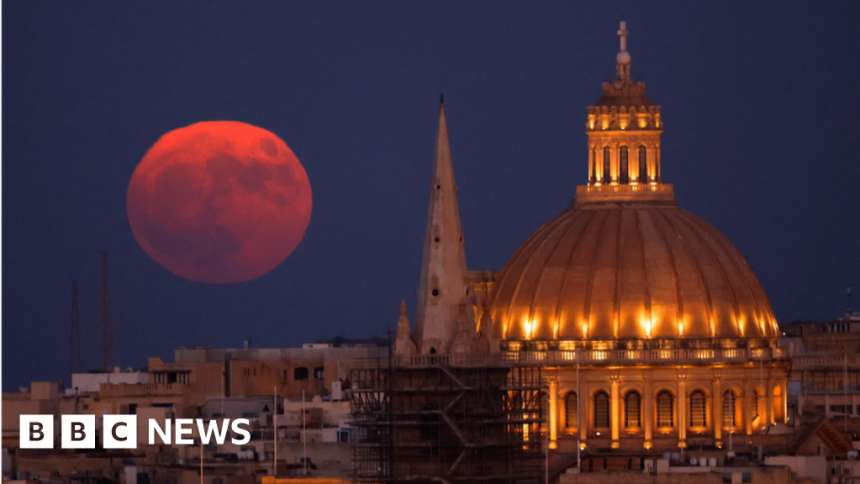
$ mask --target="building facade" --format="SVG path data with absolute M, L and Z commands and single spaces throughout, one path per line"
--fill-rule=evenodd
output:
M 646 97 L 645 84 L 632 78 L 626 28 L 622 23 L 615 79 L 602 85 L 603 96 L 587 110 L 585 122 L 588 144 L 582 168 L 588 172 L 588 184 L 576 188 L 574 204 L 528 237 L 500 272 L 467 270 L 444 108 L 441 107 L 414 337 L 403 310 L 398 330 L 395 364 L 403 368 L 442 365 L 459 368 L 493 365 L 510 368 L 539 368 L 542 382 L 538 395 L 542 423 L 524 424 L 525 439 L 545 438 L 556 453 L 619 451 L 643 452 L 750 445 L 777 426 L 784 425 L 787 418 L 788 352 L 779 346 L 779 327 L 764 290 L 742 254 L 715 228 L 677 205 L 672 185 L 664 183 L 661 150 L 662 121 L 659 107 Z

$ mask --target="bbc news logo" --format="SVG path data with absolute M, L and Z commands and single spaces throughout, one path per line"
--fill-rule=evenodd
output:
M 204 445 L 214 442 L 222 446 L 227 440 L 227 436 L 232 433 L 231 444 L 242 445 L 249 443 L 251 435 L 247 427 L 251 424 L 248 419 L 222 420 L 184 419 L 165 420 L 162 426 L 156 419 L 149 419 L 147 427 L 149 444 L 192 445 L 196 443 L 191 437 L 197 429 L 197 435 Z M 95 415 L 61 415 L 60 440 L 62 449 L 95 449 L 97 428 Z M 136 415 L 103 415 L 102 420 L 102 443 L 104 449 L 134 449 L 138 444 L 138 423 Z M 54 415 L 20 415 L 20 449 L 54 449 Z

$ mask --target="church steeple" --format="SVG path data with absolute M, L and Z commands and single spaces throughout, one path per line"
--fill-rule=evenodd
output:
M 416 341 L 422 354 L 447 352 L 455 334 L 461 300 L 468 295 L 467 272 L 463 233 L 460 218 L 444 106 L 444 102 L 440 100 L 439 121 L 433 172 L 430 187 L 430 196 L 424 242 L 423 256 L 416 314 Z M 467 318 L 474 328 L 474 315 L 469 311 Z
M 616 56 L 616 79 L 602 84 L 603 95 L 594 106 L 589 107 L 586 131 L 589 141 L 588 172 L 588 186 L 577 187 L 577 203 L 632 200 L 657 200 L 674 201 L 671 185 L 663 185 L 661 179 L 661 136 L 663 127 L 660 115 L 660 106 L 655 105 L 645 96 L 645 82 L 634 80 L 631 75 L 631 56 L 627 49 L 628 32 L 626 22 L 621 21 L 618 33 L 621 48 Z

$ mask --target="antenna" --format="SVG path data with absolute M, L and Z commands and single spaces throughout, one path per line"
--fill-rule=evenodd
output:
M 97 302 L 97 311 L 99 314 L 99 319 L 96 324 L 100 334 L 101 352 L 101 367 L 105 370 L 110 370 L 113 357 L 114 344 L 113 337 L 111 303 L 109 281 L 109 253 L 106 251 L 99 251 L 100 265 L 100 283 Z
M 849 284 L 846 289 L 846 314 L 850 315 L 853 310 L 852 299 L 853 286 Z
M 77 281 L 73 281 L 71 295 L 72 299 L 71 306 L 70 333 L 70 352 L 69 369 L 70 375 L 81 371 L 81 355 L 80 332 L 80 324 L 78 304 L 78 294 Z M 71 378 L 69 382 L 71 385 Z

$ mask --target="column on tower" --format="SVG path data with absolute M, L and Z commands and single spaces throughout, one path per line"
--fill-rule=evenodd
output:
M 753 427 L 753 415 L 754 415 L 752 406 L 753 400 L 753 386 L 749 378 L 744 380 L 743 387 L 743 424 L 746 435 L 751 435 Z
M 643 415 L 644 437 L 644 449 L 650 449 L 653 445 L 653 404 L 652 385 L 650 376 L 646 374 L 645 376 L 643 392 Z
M 686 447 L 686 392 L 686 375 L 679 375 L 678 384 L 678 409 L 677 416 L 678 428 L 679 442 L 678 446 L 682 448 Z
M 619 376 L 615 375 L 610 377 L 611 385 L 611 448 L 620 448 L 620 407 Z
M 722 441 L 722 430 L 723 426 L 722 405 L 722 387 L 720 378 L 714 378 L 712 386 L 711 411 L 712 417 L 712 422 L 714 433 L 715 444 L 720 448 Z
M 548 381 L 548 402 L 549 424 L 549 449 L 557 449 L 558 422 L 559 418 L 558 397 L 558 379 L 551 377 Z

